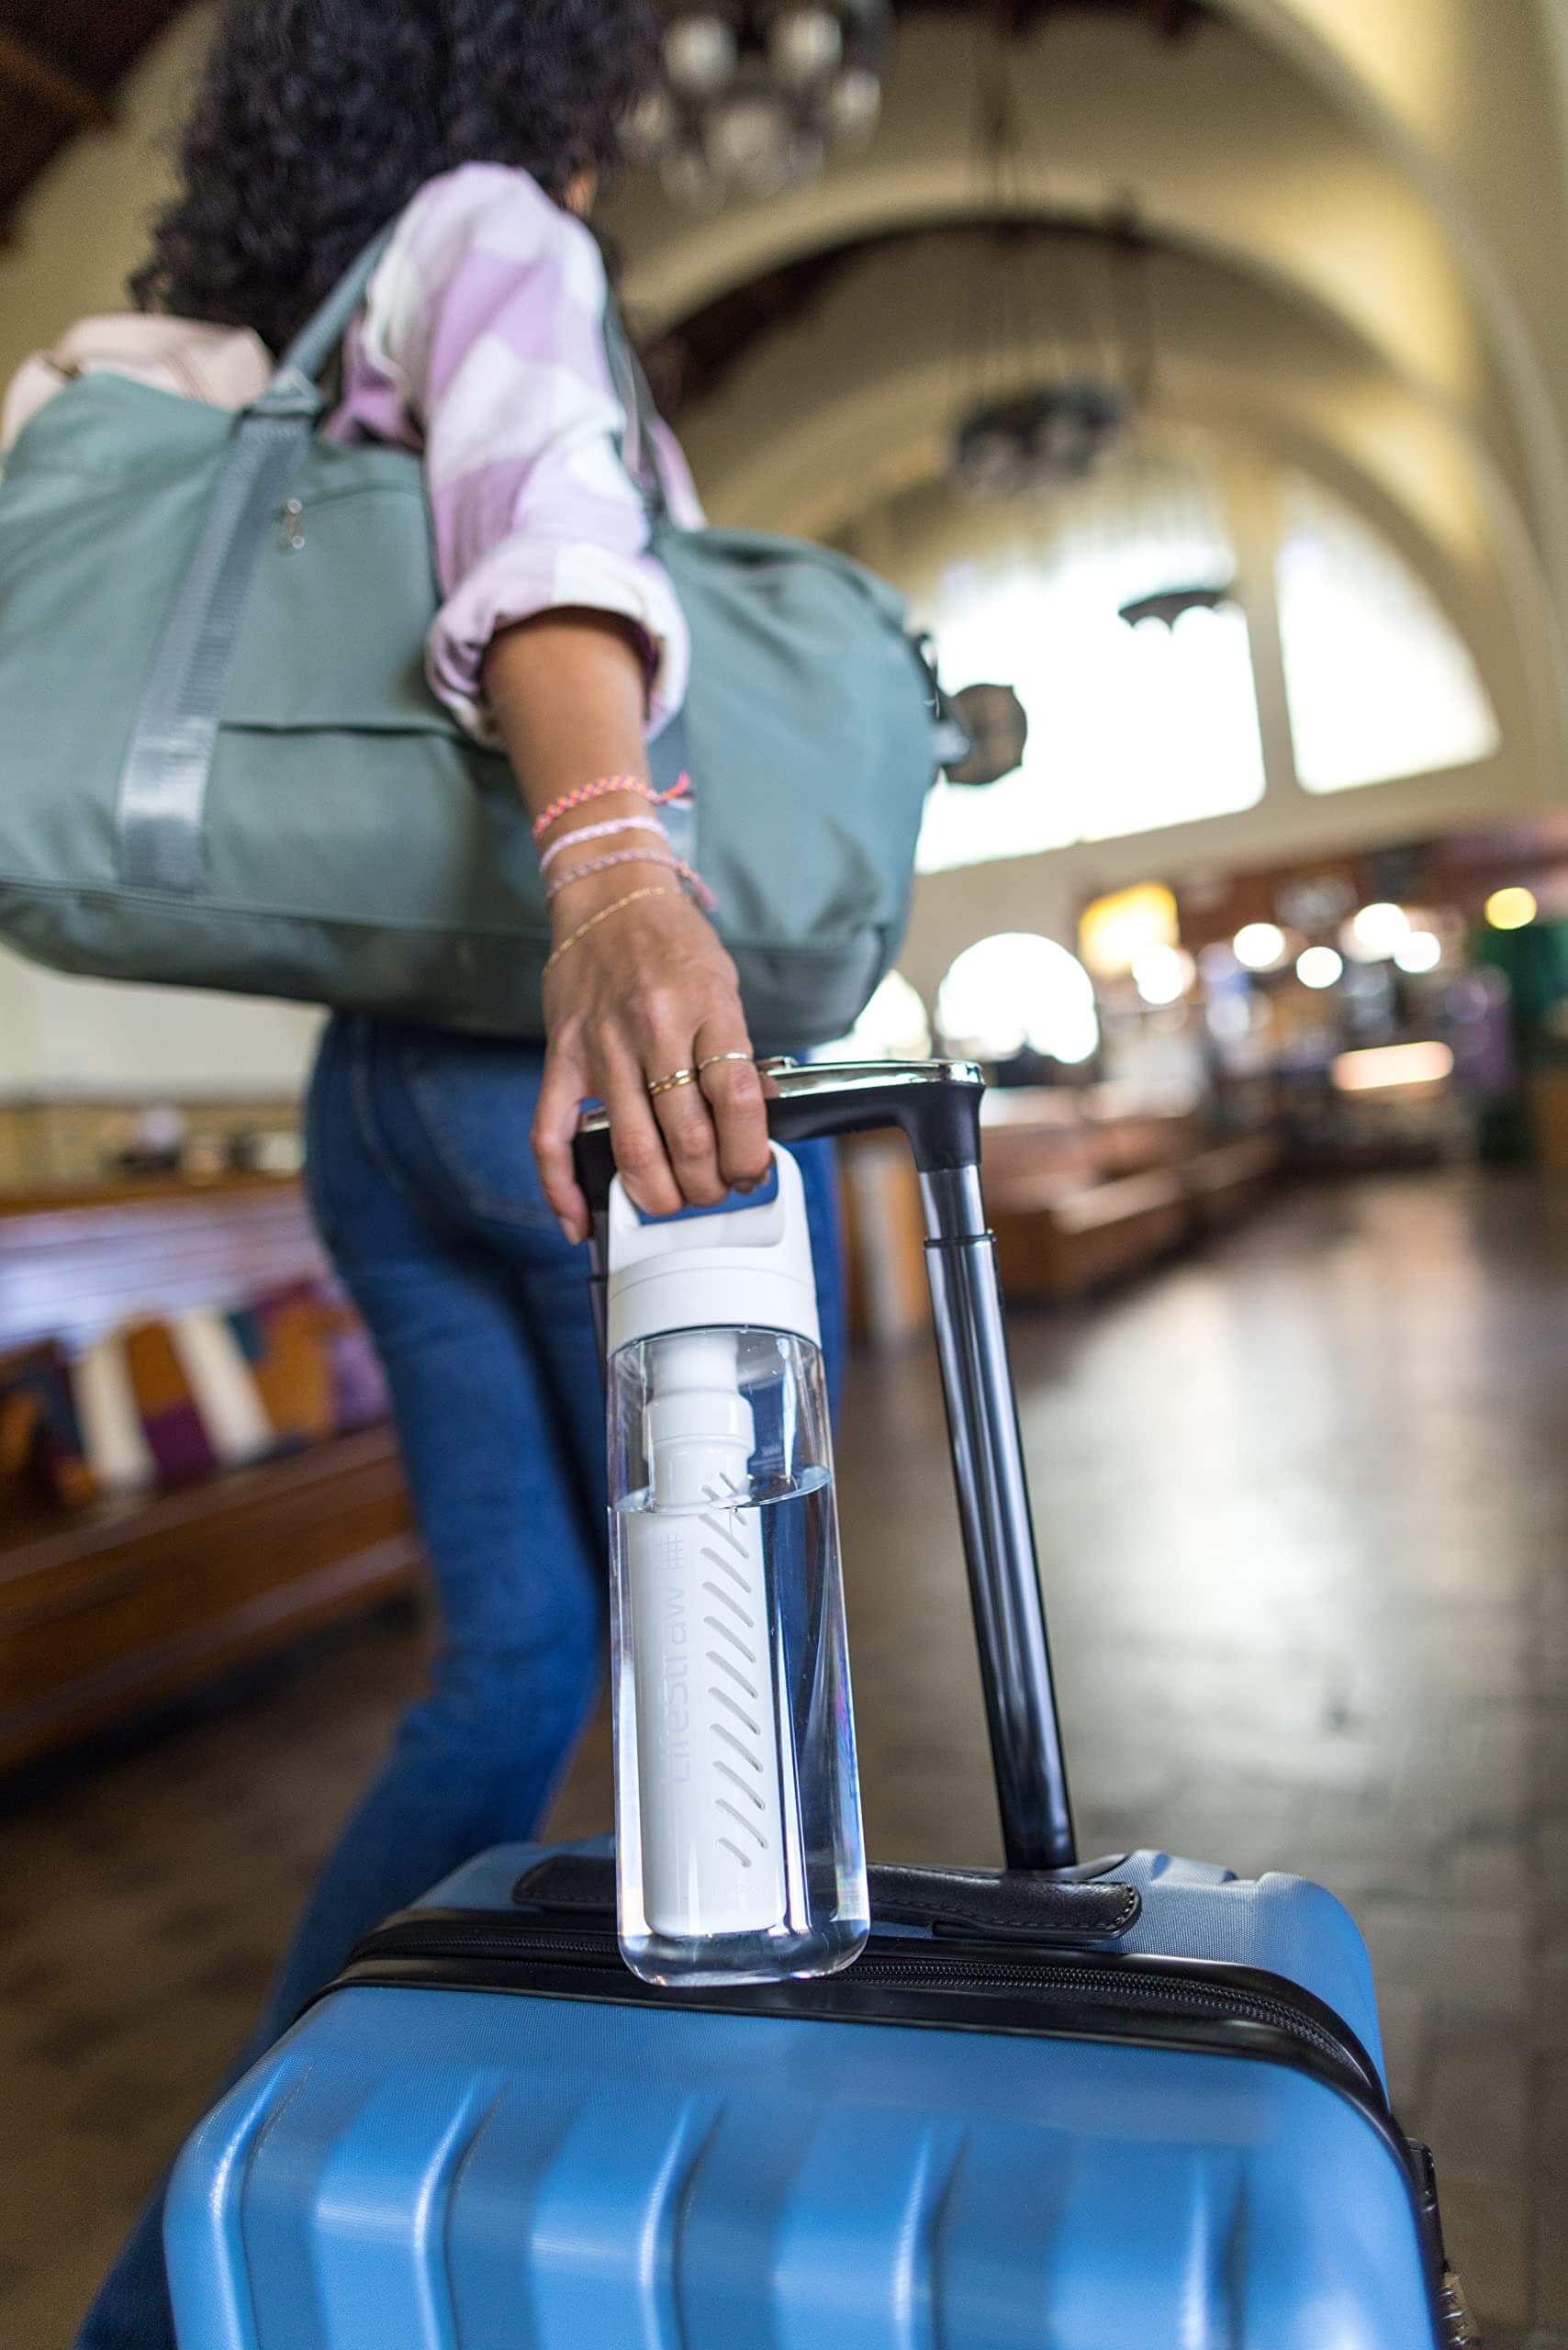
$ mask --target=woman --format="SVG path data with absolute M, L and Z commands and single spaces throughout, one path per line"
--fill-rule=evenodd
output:
M 569 1156 L 580 1101 L 601 1098 L 629 1192 L 654 1214 L 713 1203 L 767 1173 L 765 1103 L 730 961 L 671 858 L 645 779 L 644 736 L 678 705 L 688 654 L 683 621 L 615 453 L 621 417 L 604 359 L 604 266 L 582 216 L 655 53 L 643 0 L 230 0 L 183 147 L 183 190 L 161 222 L 138 298 L 175 315 L 252 326 L 276 350 L 382 222 L 402 216 L 350 342 L 336 433 L 418 446 L 425 455 L 443 603 L 427 648 L 433 689 L 478 737 L 504 746 L 534 821 L 555 923 L 543 1049 L 341 1017 L 329 1026 L 310 1091 L 310 1191 L 322 1233 L 383 1356 L 444 1625 L 431 1690 L 403 1721 L 386 1767 L 342 1837 L 301 1922 L 249 2053 L 274 2039 L 364 1930 L 487 1845 L 533 1831 L 597 1690 L 604 1577 L 603 1409 L 581 1248 L 588 1219 Z M 162 2350 L 172 2340 L 156 2207 L 145 2216 L 86 2321 L 79 2350 Z M 829 1334 L 836 1271 L 829 1166 L 802 1153 Z

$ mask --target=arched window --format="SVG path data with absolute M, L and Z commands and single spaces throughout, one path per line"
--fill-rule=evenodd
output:
M 1023 538 L 997 565 L 952 565 L 935 594 L 935 632 L 943 677 L 954 687 L 986 678 L 1014 684 L 1029 717 L 1029 746 L 1020 773 L 980 792 L 942 786 L 933 794 L 921 840 L 920 869 L 929 871 L 1136 833 L 1244 810 L 1261 799 L 1264 778 L 1247 624 L 1236 605 L 1193 606 L 1170 624 L 1154 617 L 1129 627 L 1119 613 L 1137 599 L 1175 589 L 1224 590 L 1235 576 L 1235 555 L 1209 484 L 1191 465 L 1148 459 L 1059 494 L 1035 536 Z
M 980 940 L 957 957 L 942 984 L 937 1002 L 937 1024 L 950 1051 L 986 1059 L 1007 1058 L 1025 1047 L 1070 1065 L 1087 1061 L 1098 1048 L 1099 1026 L 1092 983 L 1082 965 L 1060 944 L 1036 934 L 1006 933 Z
M 1495 713 L 1465 643 L 1424 584 L 1402 556 L 1347 504 L 1307 477 L 1294 474 L 1283 485 L 1283 521 L 1276 573 L 1281 640 L 1297 773 L 1305 790 L 1327 793 L 1472 764 L 1493 755 L 1500 743 Z

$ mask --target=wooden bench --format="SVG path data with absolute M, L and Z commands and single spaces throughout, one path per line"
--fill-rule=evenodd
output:
M 1058 1301 L 1076 1297 L 1169 1255 L 1191 1238 L 1234 1221 L 1260 1198 L 1279 1162 L 1279 1143 L 1267 1134 L 1205 1147 L 1200 1122 L 1188 1110 L 1141 1110 L 1108 1087 L 1081 1094 L 1027 1091 L 989 1097 L 983 1132 L 985 1192 L 1005 1288 L 1012 1300 Z
M 1238 1138 L 1198 1153 L 1182 1167 L 1180 1172 L 1200 1226 L 1211 1230 L 1225 1229 L 1250 1212 L 1260 1202 L 1279 1172 L 1282 1153 L 1279 1139 L 1271 1133 Z
M 106 1500 L 78 1513 L 43 1509 L 0 1527 L 0 1768 L 28 1760 L 196 1685 L 218 1670 L 283 1646 L 299 1634 L 409 1589 L 419 1578 L 419 1553 L 391 1430 L 377 1427 L 164 1495 Z M 66 1198 L 0 1201 L 0 1347 L 54 1335 L 79 1345 L 133 1315 L 232 1301 L 325 1269 L 297 1184 L 240 1177 L 198 1189 L 163 1183 Z
M 1011 1300 L 1073 1298 L 1174 1251 L 1190 1237 L 1193 1214 L 1179 1170 L 1159 1169 L 1081 1187 L 1047 1184 L 1033 1200 L 1018 1185 L 1011 1188 L 1005 1204 L 993 1204 L 991 1214 L 1004 1291 Z

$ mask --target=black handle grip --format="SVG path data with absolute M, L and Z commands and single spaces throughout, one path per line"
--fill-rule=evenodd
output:
M 920 1171 L 929 1173 L 977 1166 L 980 1153 L 980 1106 L 985 1085 L 973 1063 L 936 1062 L 767 1065 L 778 1091 L 767 1106 L 770 1136 L 782 1145 L 894 1126 L 903 1131 Z M 585 1118 L 575 1142 L 576 1171 L 593 1214 L 604 1212 L 615 1169 L 607 1119 L 600 1111 Z

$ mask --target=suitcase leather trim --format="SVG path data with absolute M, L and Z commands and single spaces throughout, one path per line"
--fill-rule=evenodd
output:
M 876 1864 L 868 1871 L 873 1921 L 919 1927 L 938 1937 L 1018 1938 L 1028 1942 L 1091 1947 L 1116 1942 L 1131 1930 L 1142 1913 L 1142 1893 L 1133 1885 L 1105 1880 L 1102 1873 L 1117 1865 L 1114 1860 L 1090 1865 L 1067 1878 L 1053 1873 L 1007 1872 Z M 521 1909 L 614 1923 L 614 1865 L 610 1854 L 567 1852 L 552 1853 L 525 1871 L 512 1890 L 513 1904 Z

